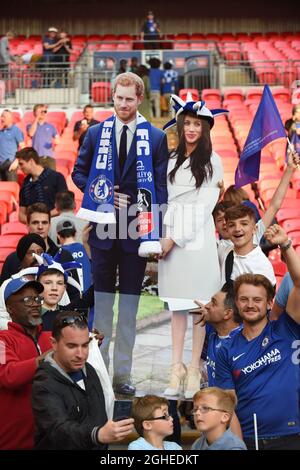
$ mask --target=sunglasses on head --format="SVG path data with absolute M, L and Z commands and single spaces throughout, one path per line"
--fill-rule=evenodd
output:
M 70 316 L 72 315 L 68 316 L 67 316 L 61 319 L 61 324 L 65 326 L 68 326 L 77 323 L 83 323 L 87 324 L 87 320 L 85 315 L 78 315 Z

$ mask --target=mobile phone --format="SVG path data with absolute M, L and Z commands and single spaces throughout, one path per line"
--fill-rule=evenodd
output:
M 130 418 L 130 416 L 125 416 L 126 415 L 122 416 L 119 416 L 113 419 L 113 421 L 117 422 L 120 421 L 125 420 Z
M 113 421 L 119 421 L 125 419 L 127 419 L 131 417 L 131 410 L 132 404 L 131 400 L 116 400 L 114 406 Z

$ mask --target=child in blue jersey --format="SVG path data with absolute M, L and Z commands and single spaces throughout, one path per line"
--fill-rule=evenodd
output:
M 134 419 L 135 427 L 138 433 L 141 437 L 129 444 L 128 450 L 181 450 L 182 448 L 175 442 L 164 441 L 165 438 L 173 433 L 173 419 L 168 412 L 168 402 L 165 398 L 152 395 L 146 395 L 143 397 L 133 399 L 132 408 L 132 416 Z
M 76 241 L 76 230 L 75 226 L 73 222 L 67 219 L 63 219 L 57 223 L 56 229 L 57 233 L 57 237 L 61 246 L 66 250 L 70 252 L 74 260 L 82 264 L 82 269 L 78 274 L 83 293 L 91 286 L 91 265 L 89 257 L 87 252 L 83 244 Z
M 262 450 L 296 450 L 300 448 L 299 378 L 299 357 L 298 346 L 300 334 L 300 260 L 282 228 L 275 224 L 266 231 L 265 237 L 270 243 L 279 245 L 286 261 L 294 286 L 289 295 L 285 311 L 277 321 L 269 321 L 267 313 L 271 306 L 274 294 L 274 288 L 265 276 L 254 274 L 243 274 L 236 279 L 234 285 L 235 299 L 244 327 L 220 352 L 216 366 L 216 384 L 221 388 L 234 390 L 238 398 L 237 415 L 240 422 L 247 449 L 255 449 L 254 413 L 257 417 L 258 446 Z
M 196 393 L 193 398 L 193 403 L 194 407 L 192 412 L 194 416 L 194 422 L 197 430 L 201 431 L 201 436 L 193 443 L 192 450 L 247 450 L 245 443 L 229 429 L 231 419 L 233 415 L 237 400 L 233 392 L 223 390 L 216 387 L 209 387 Z

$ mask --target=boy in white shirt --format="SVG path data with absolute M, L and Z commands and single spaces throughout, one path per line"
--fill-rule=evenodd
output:
M 218 253 L 222 276 L 222 285 L 229 280 L 233 280 L 238 276 L 247 272 L 265 275 L 273 285 L 277 284 L 272 265 L 259 246 L 260 241 L 264 233 L 271 224 L 277 212 L 280 208 L 287 192 L 293 174 L 300 162 L 299 154 L 290 152 L 288 159 L 288 163 L 278 186 L 272 198 L 268 208 L 256 225 L 255 213 L 251 208 L 243 204 L 226 209 L 225 213 L 226 231 L 227 239 L 220 240 L 218 244 Z M 227 277 L 226 274 L 226 260 L 233 247 L 233 268 L 230 271 L 230 265 L 232 262 L 227 261 Z M 232 244 L 231 247 L 228 241 L 228 237 Z
M 270 204 L 266 211 L 262 216 L 262 218 L 257 222 L 258 230 L 255 235 L 257 242 L 254 243 L 259 244 L 258 236 L 266 230 L 272 222 L 277 212 L 280 208 L 284 199 L 294 172 L 298 167 L 300 160 L 298 153 L 288 153 L 288 160 L 286 168 L 270 202 Z M 213 214 L 216 230 L 218 234 L 221 238 L 218 242 L 218 246 L 227 246 L 231 243 L 229 237 L 227 230 L 226 231 L 225 214 L 226 210 L 230 207 L 237 204 L 232 201 L 226 200 L 222 200 L 214 207 Z
M 257 239 L 263 235 L 263 229 L 257 234 L 258 228 L 255 222 L 255 213 L 251 208 L 241 204 L 233 207 L 226 210 L 225 217 L 228 234 L 233 244 L 233 250 L 231 246 L 222 247 L 222 250 L 218 249 L 220 265 L 221 269 L 222 285 L 231 280 L 233 280 L 241 274 L 247 273 L 264 274 L 274 286 L 276 284 L 276 280 L 272 264 L 263 252 L 258 244 L 255 244 L 255 238 Z M 260 224 L 260 230 L 264 226 Z

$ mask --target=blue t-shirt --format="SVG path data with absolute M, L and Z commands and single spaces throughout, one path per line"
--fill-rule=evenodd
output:
M 149 77 L 150 81 L 150 85 L 151 91 L 161 91 L 161 88 L 163 76 L 163 70 L 156 68 L 150 68 Z
M 40 157 L 46 156 L 53 157 L 53 145 L 52 140 L 58 133 L 55 127 L 51 124 L 47 122 L 43 124 L 38 124 L 36 131 L 32 139 L 32 146 L 37 152 Z M 28 124 L 26 128 L 28 132 L 32 124 Z
M 90 287 L 92 282 L 91 279 L 91 264 L 88 256 L 83 244 L 79 243 L 76 243 L 78 242 L 66 245 L 63 246 L 63 249 L 70 252 L 74 259 L 76 261 L 82 264 L 83 282 L 83 292 L 84 292 Z
M 128 447 L 128 450 L 163 450 L 158 448 L 154 447 L 147 441 L 142 437 L 141 437 L 136 440 L 131 442 Z M 177 444 L 176 442 L 165 441 L 163 442 L 164 448 L 164 450 L 182 450 L 182 447 Z
M 290 273 L 286 273 L 277 292 L 275 297 L 275 301 L 278 305 L 284 309 L 286 307 L 289 295 L 291 291 L 294 286 L 293 282 L 291 278 Z
M 231 331 L 229 335 L 225 336 L 219 336 L 214 328 L 210 325 L 206 323 L 206 334 L 208 338 L 207 359 L 206 359 L 208 378 L 208 383 L 210 387 L 214 386 L 216 385 L 215 380 L 215 375 L 216 363 L 218 359 L 218 355 L 222 347 L 228 343 L 243 327 L 243 325 L 238 326 Z
M 238 398 L 237 413 L 242 429 L 244 437 L 254 438 L 253 413 L 257 414 L 258 438 L 266 438 L 300 433 L 299 398 L 299 360 L 297 360 L 297 345 L 300 335 L 300 326 L 285 311 L 277 321 L 268 322 L 260 335 L 248 342 L 241 330 L 236 336 L 220 350 L 216 367 L 216 385 L 224 389 L 235 389 Z
M 24 141 L 23 133 L 17 126 L 13 125 L 8 128 L 4 128 L 0 130 L 0 164 L 8 160 L 12 161 L 15 159 L 15 155 L 18 149 L 19 143 Z
M 178 72 L 174 70 L 170 69 L 169 70 L 165 70 L 163 74 L 163 78 L 162 93 L 164 94 L 168 94 L 175 93 L 178 83 Z

